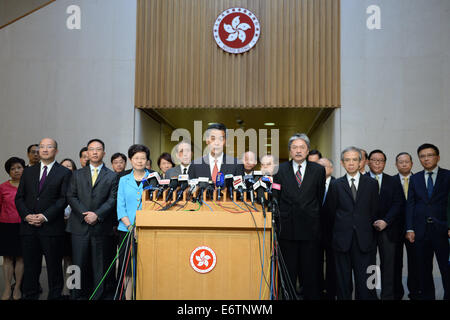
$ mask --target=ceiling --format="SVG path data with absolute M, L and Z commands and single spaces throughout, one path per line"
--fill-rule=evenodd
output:
M 299 132 L 303 132 L 309 135 L 324 121 L 333 110 L 329 108 L 296 108 L 250 109 L 148 109 L 145 110 L 150 116 L 158 118 L 157 120 L 164 122 L 173 129 L 180 128 L 187 129 L 193 138 L 194 132 L 194 121 L 202 121 L 202 133 L 206 130 L 208 123 L 217 122 L 223 123 L 229 129 L 242 129 L 246 131 L 250 129 L 255 129 L 257 133 L 259 129 L 267 129 L 267 137 L 271 137 L 271 129 L 279 129 L 279 156 L 280 160 L 284 160 L 288 159 L 288 141 L 292 134 Z M 270 154 L 276 152 L 271 147 L 267 147 Z M 268 126 L 264 123 L 274 123 L 274 126 Z M 274 144 L 275 141 L 270 142 L 270 138 L 268 143 Z M 235 141 L 235 151 L 237 146 Z

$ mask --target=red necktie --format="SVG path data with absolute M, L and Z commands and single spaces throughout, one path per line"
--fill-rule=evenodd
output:
M 217 172 L 218 174 L 217 160 L 214 160 L 215 162 L 212 174 L 212 179 L 214 183 L 216 182 Z

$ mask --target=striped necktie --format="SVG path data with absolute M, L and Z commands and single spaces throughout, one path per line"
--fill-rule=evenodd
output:
M 301 187 L 302 181 L 302 175 L 300 169 L 301 171 L 301 165 L 299 165 L 299 167 L 296 173 L 296 178 L 298 185 L 299 189 Z

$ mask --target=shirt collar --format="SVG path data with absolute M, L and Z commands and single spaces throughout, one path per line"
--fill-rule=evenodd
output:
M 297 169 L 298 171 L 299 165 L 301 165 L 301 170 L 307 169 L 306 168 L 307 164 L 307 160 L 305 160 L 300 164 L 297 163 L 296 161 L 292 160 L 293 164 L 293 167 L 296 173 Z
M 89 164 L 91 172 L 93 172 L 96 167 L 98 170 L 99 173 L 104 165 L 104 163 L 103 163 L 97 167 L 92 166 L 92 164 Z
M 55 164 L 56 160 L 55 160 L 49 164 L 46 165 L 41 162 L 40 163 L 41 172 L 43 170 L 44 166 L 47 166 L 47 171 L 51 171 L 50 170 L 53 166 Z
M 211 155 L 211 153 L 209 153 L 209 161 L 210 165 L 214 165 L 215 160 L 217 160 L 217 165 L 221 164 L 222 162 L 223 156 L 223 152 L 217 157 L 216 158 Z
M 432 177 L 436 177 L 438 172 L 439 168 L 437 165 L 436 168 L 435 167 L 432 171 L 424 170 L 425 174 L 425 176 L 428 176 L 428 172 L 433 172 L 433 173 Z
M 358 183 L 361 175 L 359 171 L 354 177 L 350 176 L 348 173 L 346 174 L 348 182 L 351 183 L 351 180 L 352 178 L 355 179 L 355 183 Z

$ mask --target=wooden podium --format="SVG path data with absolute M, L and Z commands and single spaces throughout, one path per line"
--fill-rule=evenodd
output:
M 205 201 L 207 205 L 190 202 L 186 203 L 186 193 L 179 205 L 167 211 L 158 211 L 161 206 L 150 200 L 147 192 L 143 198 L 142 210 L 136 213 L 136 225 L 138 246 L 137 255 L 137 271 L 136 296 L 138 300 L 146 300 L 165 299 L 170 300 L 223 299 L 227 300 L 270 299 L 271 212 L 268 212 L 265 220 L 260 206 L 256 205 L 258 211 L 252 210 L 253 214 L 238 207 L 229 200 L 216 200 L 216 193 L 213 201 Z M 198 273 L 191 264 L 191 256 L 196 248 L 204 246 L 210 248 L 215 254 L 216 261 L 214 268 L 206 273 Z M 200 262 L 196 259 L 194 254 L 192 258 L 195 267 Z M 207 260 L 209 268 L 213 262 L 213 256 Z M 244 209 L 248 208 L 241 202 L 235 202 Z M 264 268 L 264 274 L 261 282 L 262 264 Z

